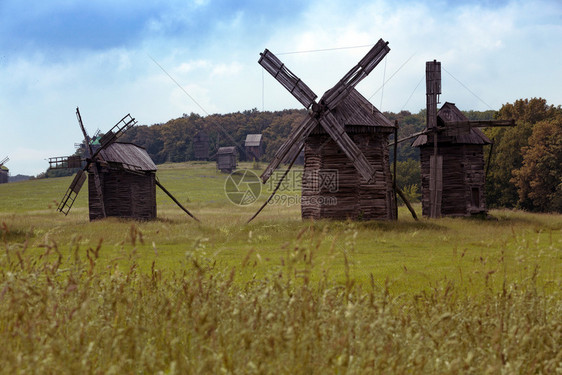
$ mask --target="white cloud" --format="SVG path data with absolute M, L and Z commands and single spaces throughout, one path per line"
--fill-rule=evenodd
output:
M 165 2 L 166 10 L 147 21 L 144 38 L 135 44 L 99 51 L 84 49 L 60 54 L 55 58 L 40 51 L 22 54 L 0 54 L 0 132 L 3 136 L 3 153 L 11 156 L 10 167 L 13 173 L 36 174 L 47 168 L 41 158 L 74 152 L 73 144 L 82 138 L 74 115 L 75 107 L 79 105 L 89 131 L 106 130 L 129 111 L 142 124 L 160 123 L 189 112 L 204 113 L 148 56 L 153 57 L 208 113 L 241 111 L 254 108 L 269 110 L 302 107 L 299 103 L 267 73 L 262 76 L 262 69 L 256 62 L 265 47 L 276 53 L 356 46 L 375 43 L 380 37 L 389 41 L 391 50 L 386 59 L 357 88 L 383 110 L 398 111 L 404 108 L 416 112 L 425 106 L 424 82 L 412 93 L 424 75 L 425 60 L 439 59 L 443 65 L 443 100 L 456 102 L 461 109 L 489 109 L 480 99 L 496 110 L 504 103 L 527 97 L 542 96 L 555 105 L 562 104 L 560 51 L 562 46 L 562 7 L 558 1 L 511 1 L 491 8 L 472 1 L 459 7 L 445 3 L 413 2 L 398 3 L 380 0 L 363 4 L 357 1 L 351 6 L 344 0 L 315 1 L 295 10 L 294 17 L 265 27 L 261 36 L 245 34 L 253 9 L 235 10 L 230 17 L 207 21 L 220 26 L 199 32 L 211 34 L 164 37 L 176 24 L 192 24 L 190 10 L 213 6 L 211 0 L 194 2 L 187 10 L 183 1 Z M 284 63 L 319 95 L 332 86 L 368 51 L 367 47 L 278 56 Z M 480 98 L 473 95 L 446 72 L 451 74 Z M 396 75 L 380 90 L 382 83 L 397 71 Z M 38 160 L 33 165 L 28 164 L 29 158 Z M 49 12 L 46 4 L 44 9 L 35 12 Z

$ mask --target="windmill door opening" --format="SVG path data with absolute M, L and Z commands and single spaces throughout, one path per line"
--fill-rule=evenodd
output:
M 481 207 L 480 206 L 480 189 L 477 187 L 472 187 L 471 190 L 471 203 L 472 207 L 477 208 Z

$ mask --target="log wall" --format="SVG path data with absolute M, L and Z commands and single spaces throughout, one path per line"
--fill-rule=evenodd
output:
M 305 140 L 305 163 L 302 184 L 302 198 L 301 213 L 303 219 L 321 219 L 325 218 L 363 220 L 380 219 L 389 220 L 396 219 L 395 215 L 391 173 L 389 165 L 388 132 L 376 132 L 372 129 L 365 133 L 348 134 L 363 153 L 376 172 L 374 182 L 369 185 L 363 180 L 351 161 L 335 142 L 326 134 L 320 131 L 315 131 Z
M 143 174 L 132 173 L 121 170 L 108 170 L 99 174 L 104 200 L 106 215 L 109 217 L 114 217 L 131 218 L 145 220 L 149 220 L 155 218 L 157 213 L 156 206 L 156 195 L 155 172 L 147 172 Z M 89 173 L 88 183 L 90 220 L 94 220 L 103 218 L 100 201 L 95 185 L 93 173 Z
M 485 195 L 485 175 L 483 149 L 483 145 L 457 144 L 440 144 L 438 146 L 438 155 L 442 155 L 443 159 L 442 174 L 442 193 L 441 216 L 469 216 L 473 214 L 486 212 Z M 424 216 L 430 216 L 430 159 L 433 154 L 433 146 L 428 144 L 420 147 L 422 204 L 422 212 Z

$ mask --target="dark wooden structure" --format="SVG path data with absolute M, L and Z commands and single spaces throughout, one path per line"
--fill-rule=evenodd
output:
M 421 135 L 414 141 L 413 146 L 420 148 L 422 205 L 422 212 L 424 216 L 432 216 L 431 211 L 432 204 L 431 199 L 432 191 L 435 191 L 437 202 L 435 206 L 438 216 L 468 216 L 487 212 L 485 201 L 485 177 L 484 154 L 483 146 L 492 143 L 477 127 L 467 133 L 451 133 L 439 135 L 437 139 L 438 145 L 436 149 L 432 137 L 427 135 Z M 453 103 L 446 102 L 437 113 L 437 123 L 442 127 L 446 121 L 469 121 Z M 431 167 L 435 157 L 435 150 L 437 155 L 437 175 L 432 178 Z
M 204 131 L 199 131 L 193 139 L 192 145 L 194 154 L 194 158 L 197 160 L 209 160 L 209 135 Z
M 492 143 L 479 128 L 490 126 L 513 126 L 513 121 L 469 121 L 453 103 L 447 102 L 437 111 L 438 96 L 441 92 L 441 63 L 434 60 L 426 63 L 427 111 L 427 129 L 416 138 L 412 145 L 420 148 L 421 171 L 422 211 L 423 215 L 434 218 L 444 216 L 467 216 L 486 213 L 485 186 L 484 146 Z
M 236 147 L 232 146 L 228 147 L 220 147 L 217 152 L 217 169 L 224 173 L 230 173 L 236 169 L 237 165 L 237 154 Z
M 102 219 L 106 217 L 116 217 L 149 220 L 156 217 L 156 186 L 160 187 L 181 209 L 196 220 L 194 216 L 177 201 L 160 183 L 156 177 L 156 166 L 144 148 L 130 143 L 120 143 L 116 142 L 121 135 L 137 123 L 129 114 L 124 117 L 108 132 L 97 141 L 97 147 L 94 152 L 93 140 L 87 135 L 78 107 L 76 113 L 79 125 L 84 136 L 84 142 L 87 156 L 84 160 L 81 156 L 57 157 L 49 159 L 50 169 L 75 168 L 80 168 L 71 183 L 58 207 L 58 211 L 67 215 L 76 199 L 88 175 L 89 207 L 89 214 L 90 220 Z
M 252 161 L 259 161 L 263 154 L 262 134 L 248 134 L 245 141 L 245 151 L 247 160 Z
M 395 219 L 395 203 L 389 164 L 388 145 L 388 135 L 394 131 L 395 126 L 387 119 L 355 89 L 356 85 L 371 72 L 390 50 L 387 43 L 381 39 L 356 66 L 349 71 L 335 86 L 326 92 L 318 102 L 314 101 L 317 96 L 274 55 L 266 49 L 258 62 L 309 110 L 307 116 L 301 125 L 297 127 L 276 153 L 273 160 L 263 173 L 261 178 L 264 184 L 283 160 L 291 160 L 291 167 L 304 146 L 305 162 L 302 183 L 302 195 L 301 212 L 304 219 Z
M 99 153 L 98 160 L 100 166 L 99 171 L 99 177 L 102 193 L 100 197 L 95 185 L 95 178 L 92 165 L 88 171 L 89 213 L 90 220 L 102 219 L 106 216 L 148 220 L 156 218 L 157 213 L 156 204 L 156 166 L 144 148 L 130 143 L 120 143 L 114 142 Z M 105 215 L 102 208 L 101 199 L 103 199 Z
M 338 122 L 345 126 L 346 133 L 362 152 L 375 172 L 375 178 L 370 182 L 365 181 L 354 166 L 352 161 L 343 153 L 337 144 L 321 126 L 317 126 L 306 139 L 304 144 L 305 160 L 302 182 L 302 217 L 317 219 L 323 218 L 342 219 L 396 219 L 395 215 L 392 176 L 390 171 L 388 137 L 394 130 L 394 125 L 374 107 L 357 90 L 352 90 L 351 94 L 337 107 L 332 111 Z
M 6 157 L 4 159 L 0 161 L 0 184 L 7 183 L 9 182 L 9 170 L 5 165 L 5 163 L 9 161 L 9 159 L 10 158 Z

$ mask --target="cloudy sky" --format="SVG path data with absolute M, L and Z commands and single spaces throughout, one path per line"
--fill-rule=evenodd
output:
M 381 38 L 389 42 L 391 50 L 387 57 L 357 88 L 381 110 L 417 112 L 425 106 L 423 77 L 426 61 L 436 59 L 442 62 L 442 101 L 454 102 L 462 109 L 499 109 L 502 104 L 522 98 L 543 97 L 551 104 L 562 105 L 562 2 L 558 0 L 374 0 L 370 1 L 350 0 L 146 0 L 0 0 L 0 159 L 8 155 L 11 174 L 38 174 L 47 168 L 46 158 L 71 154 L 82 137 L 74 114 L 78 105 L 88 132 L 106 131 L 125 114 L 130 113 L 142 124 L 162 123 L 186 113 L 210 114 L 236 112 L 250 109 L 273 110 L 300 108 L 300 104 L 257 64 L 259 53 L 268 48 L 320 96 L 336 82 Z

